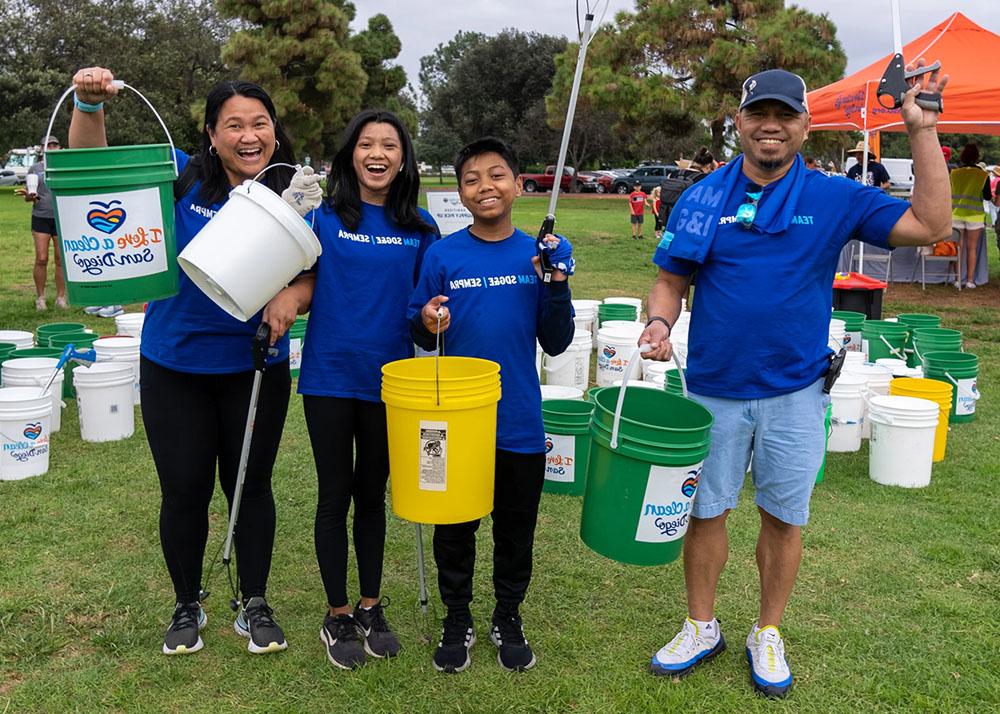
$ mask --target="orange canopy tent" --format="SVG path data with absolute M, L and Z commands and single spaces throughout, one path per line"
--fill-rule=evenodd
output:
M 908 64 L 922 57 L 928 65 L 939 59 L 943 73 L 950 75 L 944 92 L 944 110 L 938 123 L 939 133 L 956 133 L 1000 135 L 1000 77 L 997 72 L 996 58 L 1000 58 L 1000 36 L 981 27 L 957 11 L 940 24 L 903 47 L 903 55 Z M 808 93 L 812 130 L 906 131 L 898 109 L 886 109 L 879 104 L 876 94 L 880 79 L 893 53 L 889 52 L 881 59 L 848 77 Z

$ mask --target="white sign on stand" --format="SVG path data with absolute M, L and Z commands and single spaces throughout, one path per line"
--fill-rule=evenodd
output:
M 440 230 L 441 235 L 445 236 L 462 229 L 472 224 L 473 220 L 472 214 L 461 203 L 458 192 L 436 191 L 429 191 L 427 195 L 428 203 L 428 211 L 436 222 Z

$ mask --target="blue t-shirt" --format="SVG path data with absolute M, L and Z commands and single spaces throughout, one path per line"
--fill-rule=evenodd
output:
M 425 251 L 437 238 L 437 233 L 400 228 L 394 224 L 382 206 L 362 203 L 360 223 L 356 231 L 349 231 L 329 204 L 325 203 L 316 212 L 314 230 L 322 246 L 322 253 L 316 265 L 317 276 L 303 349 L 298 391 L 308 395 L 352 398 L 381 402 L 381 367 L 388 362 L 413 356 L 413 345 L 406 310 Z M 428 213 L 420 208 L 420 215 L 430 225 L 437 226 Z
M 150 302 L 146 311 L 141 340 L 141 355 L 160 365 L 181 372 L 204 374 L 226 374 L 253 370 L 251 349 L 253 338 L 261 322 L 263 310 L 244 324 L 221 309 L 198 288 L 183 270 L 179 270 L 179 290 L 175 296 Z M 203 205 L 198 194 L 202 182 L 196 181 L 192 187 L 175 205 L 175 230 L 178 255 L 226 202 Z M 289 342 L 287 334 L 277 341 L 278 355 L 268 359 L 268 365 L 288 359 Z M 179 171 L 183 171 L 189 160 L 186 154 L 176 150 Z
M 536 337 L 553 354 L 560 354 L 571 341 L 574 329 L 568 283 L 552 283 L 549 288 L 537 277 L 531 259 L 536 253 L 534 238 L 519 229 L 502 241 L 486 241 L 475 237 L 467 227 L 436 243 L 427 251 L 416 288 L 409 302 L 408 318 L 416 321 L 423 306 L 434 296 L 447 295 L 451 319 L 450 327 L 443 333 L 445 355 L 483 358 L 500 364 L 501 394 L 497 417 L 497 448 L 520 453 L 540 453 L 546 450 L 541 411 L 541 393 L 535 365 Z
M 765 398 L 793 392 L 814 382 L 826 372 L 831 351 L 827 343 L 832 302 L 832 283 L 840 251 L 853 238 L 887 249 L 889 233 L 909 204 L 842 177 L 832 177 L 808 170 L 792 223 L 783 234 L 765 234 L 734 222 L 738 206 L 746 201 L 745 187 L 750 181 L 742 175 L 725 206 L 714 240 L 703 265 L 668 256 L 669 235 L 657 248 L 652 262 L 665 270 L 678 275 L 690 275 L 697 267 L 697 279 L 689 333 L 687 378 L 690 391 L 708 396 L 741 399 Z M 778 182 L 766 186 L 759 203 L 765 205 Z

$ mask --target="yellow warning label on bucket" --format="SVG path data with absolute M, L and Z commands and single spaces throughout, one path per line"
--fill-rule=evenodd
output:
M 136 190 L 84 195 L 55 196 L 59 233 L 68 279 L 72 282 L 103 282 L 148 276 L 166 271 L 168 263 L 159 188 L 145 188 Z
M 637 542 L 661 543 L 680 539 L 685 535 L 689 521 L 691 508 L 701 472 L 701 462 L 690 466 L 674 467 L 651 465 L 649 473 L 635 538 Z
M 420 453 L 419 486 L 420 490 L 447 491 L 447 444 L 448 422 L 428 421 L 420 420 Z

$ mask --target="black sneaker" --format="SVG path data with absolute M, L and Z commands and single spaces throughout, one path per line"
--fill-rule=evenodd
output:
M 169 626 L 164 636 L 162 651 L 166 655 L 185 654 L 191 654 L 203 648 L 203 642 L 200 636 L 200 631 L 207 623 L 207 616 L 198 601 L 185 604 L 177 603 Z
M 377 658 L 393 657 L 399 654 L 401 647 L 397 637 L 390 629 L 384 614 L 384 608 L 391 603 L 388 598 L 382 598 L 377 604 L 368 609 L 361 608 L 359 601 L 354 610 L 353 616 L 364 642 L 364 649 L 367 654 Z
M 441 639 L 434 653 L 433 660 L 433 666 L 439 672 L 455 673 L 463 671 L 471 664 L 470 650 L 476 640 L 471 616 L 468 612 L 458 613 L 449 612 L 443 622 L 443 630 Z
M 325 644 L 328 658 L 333 665 L 342 669 L 350 670 L 364 665 L 366 660 L 365 652 L 358 634 L 357 624 L 351 615 L 344 614 L 333 616 L 327 614 L 320 635 L 321 641 Z
M 490 639 L 498 649 L 497 660 L 501 667 L 508 671 L 524 671 L 536 665 L 536 659 L 524 635 L 521 617 L 516 611 L 503 611 L 498 609 L 493 612 Z
M 238 616 L 234 622 L 234 630 L 240 635 L 248 639 L 247 649 L 252 653 L 258 654 L 281 651 L 287 649 L 288 644 L 279 625 L 273 620 L 273 611 L 267 604 L 264 597 L 252 597 L 241 609 Z

